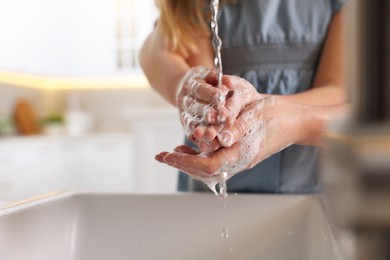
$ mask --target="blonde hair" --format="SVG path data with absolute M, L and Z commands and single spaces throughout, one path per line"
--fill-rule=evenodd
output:
M 207 11 L 208 6 L 206 0 L 156 0 L 156 4 L 160 11 L 160 17 L 157 23 L 157 28 L 161 30 L 165 39 L 165 43 L 168 49 L 187 57 L 190 53 L 197 53 L 198 49 L 195 43 L 198 37 L 209 37 L 210 33 L 208 24 L 210 20 L 210 12 Z M 231 1 L 223 1 L 226 2 L 233 2 Z

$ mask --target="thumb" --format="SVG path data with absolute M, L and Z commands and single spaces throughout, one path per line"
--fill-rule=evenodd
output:
M 241 140 L 244 136 L 251 133 L 253 127 L 257 125 L 261 121 L 263 120 L 262 116 L 263 100 L 258 101 L 254 102 L 247 107 L 244 111 L 237 119 L 232 126 L 226 127 L 221 131 L 219 133 L 217 137 L 220 144 L 224 147 L 229 147 Z

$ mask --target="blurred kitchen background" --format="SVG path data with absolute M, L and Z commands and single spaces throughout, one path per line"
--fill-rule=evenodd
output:
M 153 0 L 11 0 L 0 0 L 0 205 L 53 191 L 64 190 L 79 190 L 158 193 L 175 192 L 177 175 L 174 170 L 155 162 L 154 155 L 161 150 L 171 149 L 183 139 L 181 128 L 175 110 L 150 88 L 138 64 L 138 52 L 144 40 L 153 27 L 158 14 Z

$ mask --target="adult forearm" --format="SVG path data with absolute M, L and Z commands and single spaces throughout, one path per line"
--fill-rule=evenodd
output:
M 305 106 L 301 115 L 301 120 L 298 119 L 300 123 L 301 133 L 302 138 L 296 144 L 304 145 L 308 145 L 319 146 L 323 144 L 323 138 L 325 133 L 328 126 L 332 121 L 339 120 L 348 116 L 350 108 L 348 104 L 340 104 L 342 105 L 319 106 Z
M 339 86 L 333 85 L 326 85 L 328 86 L 317 87 L 304 92 L 299 93 L 290 95 L 276 95 L 280 99 L 289 102 L 303 105 L 322 106 L 337 105 L 346 103 L 347 100 L 345 90 L 344 88 Z

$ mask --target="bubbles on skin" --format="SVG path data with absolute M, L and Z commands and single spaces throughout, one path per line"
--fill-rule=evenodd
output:
M 200 118 L 197 117 L 193 115 L 183 112 L 182 115 L 184 121 L 183 126 L 184 131 L 187 137 L 193 135 L 194 130 L 196 126 L 200 124 L 201 122 Z
M 200 78 L 205 79 L 207 76 L 211 71 L 211 69 L 203 67 L 195 67 L 199 70 L 198 71 Z
M 211 70 L 203 67 L 197 67 L 190 70 L 183 79 L 180 84 L 178 93 L 176 99 L 180 105 L 185 107 L 178 107 L 181 111 L 180 115 L 185 133 L 189 137 L 193 136 L 196 126 L 201 125 L 207 125 L 206 122 L 210 122 L 210 112 L 213 107 L 217 107 L 219 109 L 221 105 L 226 105 L 225 102 L 226 97 L 222 92 L 218 92 L 213 98 L 214 102 L 205 106 L 196 102 L 192 102 L 184 97 L 189 94 L 199 90 L 202 83 L 200 81 L 205 79 Z M 239 155 L 235 155 L 235 158 L 225 158 L 231 162 L 226 162 L 228 175 L 226 181 L 236 174 L 248 168 L 258 155 L 264 138 L 266 134 L 265 131 L 264 122 L 259 122 L 254 125 L 249 133 L 246 134 L 239 142 Z M 238 77 L 231 77 L 232 84 L 241 87 L 234 90 L 234 94 L 231 98 L 238 100 L 232 103 L 235 108 L 240 110 L 244 104 L 243 102 L 254 99 L 258 99 L 259 95 L 250 83 L 245 80 Z M 220 172 L 221 168 L 212 174 L 203 174 L 192 177 L 204 182 L 217 196 L 216 186 L 221 180 Z M 253 110 L 245 115 L 247 120 L 253 120 Z M 218 116 L 216 121 L 225 122 L 227 119 Z M 196 111 L 199 116 L 189 112 L 189 110 Z
M 240 141 L 239 150 L 240 150 L 238 160 L 233 158 L 234 162 L 229 162 L 228 157 L 227 159 L 224 171 L 227 173 L 225 181 L 238 173 L 248 168 L 257 156 L 259 152 L 260 148 L 265 136 L 265 122 L 261 121 L 254 125 L 250 134 L 245 135 Z M 206 184 L 213 193 L 218 197 L 218 193 L 216 187 L 221 181 L 221 168 L 212 174 L 207 174 L 200 176 L 194 176 L 192 177 Z M 200 156 L 208 156 L 205 154 L 201 154 Z
M 265 122 L 259 122 L 253 126 L 252 131 L 243 137 L 240 142 L 240 156 L 237 165 L 235 165 L 235 171 L 240 172 L 248 168 L 258 155 L 259 151 L 260 151 L 260 147 L 264 140 L 265 135 L 266 135 L 264 126 Z
M 199 91 L 199 86 L 203 84 L 200 81 L 205 79 L 211 71 L 211 69 L 200 66 L 191 69 L 183 78 L 179 84 L 178 90 L 176 96 L 176 100 L 179 108 L 182 124 L 185 132 L 187 136 L 193 135 L 193 129 L 192 129 L 194 125 L 204 124 L 211 121 L 209 117 L 212 106 L 220 106 L 224 104 L 225 96 L 220 92 L 216 94 L 212 103 L 203 108 L 203 104 L 198 103 L 191 96 L 192 93 Z M 202 116 L 197 116 L 190 112 L 191 111 L 198 111 Z
M 201 104 L 191 104 L 192 108 L 190 109 L 195 109 L 201 113 L 202 115 L 201 117 L 185 111 L 181 113 L 183 129 L 187 137 L 193 135 L 194 135 L 196 127 L 200 125 L 206 125 L 204 126 L 210 125 L 207 123 L 213 121 L 211 117 L 212 117 L 211 113 L 213 109 L 214 104 L 210 104 L 206 106 L 202 106 Z M 225 120 L 227 119 L 224 117 L 218 116 L 216 121 Z M 223 127 L 219 128 L 222 129 Z
M 213 103 L 215 103 L 218 110 L 220 110 L 222 106 L 224 106 L 226 98 L 226 97 L 223 93 L 219 92 L 213 97 Z
M 228 163 L 227 161 L 226 167 L 227 165 L 226 171 L 227 175 L 224 176 L 226 181 L 231 178 L 231 177 L 244 170 L 249 166 L 256 157 L 259 151 L 262 140 L 263 140 L 264 132 L 261 128 L 264 123 L 258 123 L 252 133 L 245 136 L 241 141 L 240 148 L 240 152 L 239 159 L 233 163 Z M 221 168 L 219 170 L 212 174 L 204 176 L 196 176 L 196 179 L 206 184 L 213 193 L 217 196 L 220 194 L 217 191 L 216 187 L 221 181 Z
M 226 164 L 228 174 L 226 180 L 230 179 L 234 175 L 253 166 L 255 162 L 266 158 L 290 145 L 280 146 L 274 147 L 279 144 L 275 134 L 276 126 L 273 122 L 272 114 L 267 114 L 268 110 L 268 106 L 273 106 L 276 102 L 275 97 L 264 97 L 260 100 L 257 100 L 254 104 L 241 114 L 243 121 L 249 123 L 250 127 L 249 131 L 247 126 L 243 128 L 247 133 L 240 139 L 238 143 L 233 144 L 233 152 L 230 156 L 223 159 Z M 222 165 L 221 168 L 210 174 L 202 172 L 192 175 L 194 179 L 204 182 L 215 195 L 218 195 L 216 186 L 221 182 L 221 175 Z M 194 124 L 205 124 L 205 117 L 207 114 L 206 110 L 211 108 L 212 104 L 204 110 L 203 117 L 197 117 L 191 114 L 183 112 L 186 124 L 184 124 L 187 136 L 194 133 Z M 235 92 L 234 97 L 247 94 L 250 91 L 243 89 Z M 205 153 L 197 156 L 205 157 L 209 154 Z M 277 210 L 274 206 L 274 212 Z
M 262 150 L 266 150 L 264 146 L 266 144 L 265 139 L 267 135 L 267 129 L 269 122 L 264 119 L 252 125 L 251 129 L 248 132 L 238 143 L 238 154 L 234 154 L 232 158 L 225 158 L 225 162 L 227 167 L 225 170 L 228 172 L 228 176 L 226 176 L 226 180 L 230 179 L 234 175 L 247 169 L 258 159 Z M 192 177 L 205 183 L 215 195 L 218 195 L 216 185 L 221 182 L 221 167 L 212 174 L 203 174 Z M 264 98 L 264 100 L 256 105 L 253 110 L 249 110 L 242 115 L 247 122 L 253 122 L 255 113 L 263 111 L 264 103 L 269 101 L 272 105 L 274 102 L 273 98 Z M 186 120 L 188 122 L 204 123 L 202 120 L 189 114 L 185 114 Z M 187 134 L 192 134 L 191 124 L 187 122 L 185 130 Z M 260 113 L 259 118 L 264 117 Z M 199 156 L 204 156 L 207 154 L 203 154 Z
M 246 103 L 250 103 L 250 101 L 253 101 L 259 99 L 258 95 L 260 95 L 254 87 L 246 80 L 242 78 L 235 76 L 230 76 L 229 78 L 232 85 L 237 86 L 235 87 L 240 86 L 240 88 L 235 88 L 234 91 L 234 98 L 238 101 L 234 103 L 236 104 L 235 109 L 241 110 L 242 106 Z
M 184 79 L 181 85 L 186 85 L 186 81 L 187 83 L 187 93 L 200 95 L 199 94 L 200 88 L 202 85 L 208 85 L 208 83 L 202 82 L 199 80 L 205 80 L 208 75 L 211 71 L 211 69 L 209 69 L 202 67 L 196 67 L 192 72 L 192 76 L 189 72 L 188 79 L 184 78 Z M 214 104 L 218 109 L 225 104 L 226 97 L 222 92 L 218 91 L 214 96 L 212 99 Z
M 191 83 L 193 83 L 194 79 L 205 79 L 211 70 L 207 68 L 199 66 L 200 67 L 195 67 L 189 70 L 180 82 L 178 88 L 178 90 L 176 96 L 176 101 L 179 101 L 181 98 L 181 96 L 185 96 L 185 92 L 186 94 L 190 89 L 191 91 Z M 180 104 L 180 102 L 177 103 Z
M 211 103 L 209 104 L 205 107 L 204 108 L 202 112 L 202 121 L 205 122 L 211 122 L 213 121 L 211 117 L 211 112 L 213 111 L 213 107 L 214 105 L 215 104 Z

